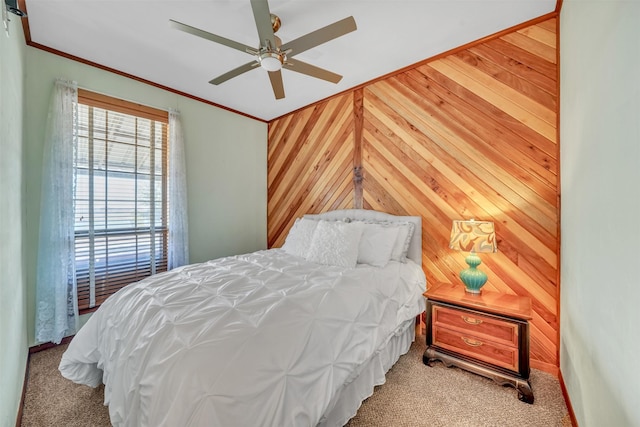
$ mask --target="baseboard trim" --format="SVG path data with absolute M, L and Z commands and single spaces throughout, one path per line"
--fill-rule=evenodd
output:
M 60 344 L 55 344 L 51 342 L 41 344 L 33 346 L 29 348 L 29 352 L 30 354 L 56 347 L 56 346 L 60 345 L 67 344 L 72 340 L 73 336 L 70 336 L 63 338 Z
M 559 374 L 559 368 L 554 364 L 547 363 L 532 359 L 530 362 L 531 368 L 540 370 L 549 373 L 553 375 L 557 378 Z
M 568 393 L 562 376 L 562 372 L 560 371 L 558 376 L 559 382 L 563 396 L 565 400 L 572 425 L 574 427 L 578 427 L 577 419 L 576 419 Z
M 25 373 L 22 388 L 21 396 L 19 404 L 18 411 L 16 417 L 16 422 L 15 427 L 21 427 L 22 421 L 23 411 L 26 394 L 28 378 L 30 362 L 30 353 L 28 353 L 26 360 Z

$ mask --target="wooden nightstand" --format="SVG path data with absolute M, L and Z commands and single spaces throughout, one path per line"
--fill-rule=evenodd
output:
M 480 295 L 467 293 L 462 285 L 438 284 L 423 294 L 427 299 L 426 319 L 427 331 L 427 348 L 423 356 L 423 362 L 429 366 L 433 360 L 440 360 L 447 366 L 456 366 L 489 378 L 501 385 L 510 385 L 517 389 L 519 399 L 527 403 L 533 403 L 534 398 L 529 381 L 530 370 L 529 347 L 529 320 L 532 316 L 530 298 L 487 291 L 483 290 Z

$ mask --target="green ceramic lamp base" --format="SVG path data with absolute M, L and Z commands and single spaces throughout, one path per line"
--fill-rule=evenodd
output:
M 487 280 L 487 275 L 482 271 L 477 269 L 476 267 L 481 264 L 480 258 L 475 252 L 471 252 L 465 259 L 470 268 L 461 271 L 459 275 L 466 288 L 467 293 L 479 294 L 481 291 L 482 285 L 483 287 Z

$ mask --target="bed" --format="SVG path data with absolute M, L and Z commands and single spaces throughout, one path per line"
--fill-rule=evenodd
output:
M 355 415 L 362 401 L 372 394 L 374 386 L 385 382 L 385 373 L 409 348 L 415 337 L 414 320 L 424 309 L 423 293 L 427 283 L 421 267 L 421 218 L 410 216 L 395 216 L 375 211 L 350 209 L 305 216 L 296 220 L 282 247 L 188 265 L 130 284 L 109 298 L 78 332 L 63 355 L 59 368 L 64 378 L 93 387 L 105 383 L 105 401 L 114 426 L 342 426 Z

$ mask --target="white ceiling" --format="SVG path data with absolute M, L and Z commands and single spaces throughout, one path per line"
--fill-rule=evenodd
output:
M 282 69 L 286 99 L 275 100 L 266 71 L 259 67 L 217 86 L 207 83 L 213 78 L 253 59 L 251 55 L 169 28 L 168 21 L 172 19 L 250 46 L 258 46 L 258 36 L 249 0 L 26 0 L 31 41 L 39 44 L 211 102 L 262 120 L 268 121 L 333 95 L 456 47 L 479 39 L 555 10 L 557 0 L 273 0 L 269 2 L 270 11 L 281 18 L 282 26 L 277 34 L 285 43 L 346 17 L 353 16 L 358 27 L 356 31 L 299 54 L 295 58 L 343 75 L 343 80 L 335 84 Z

